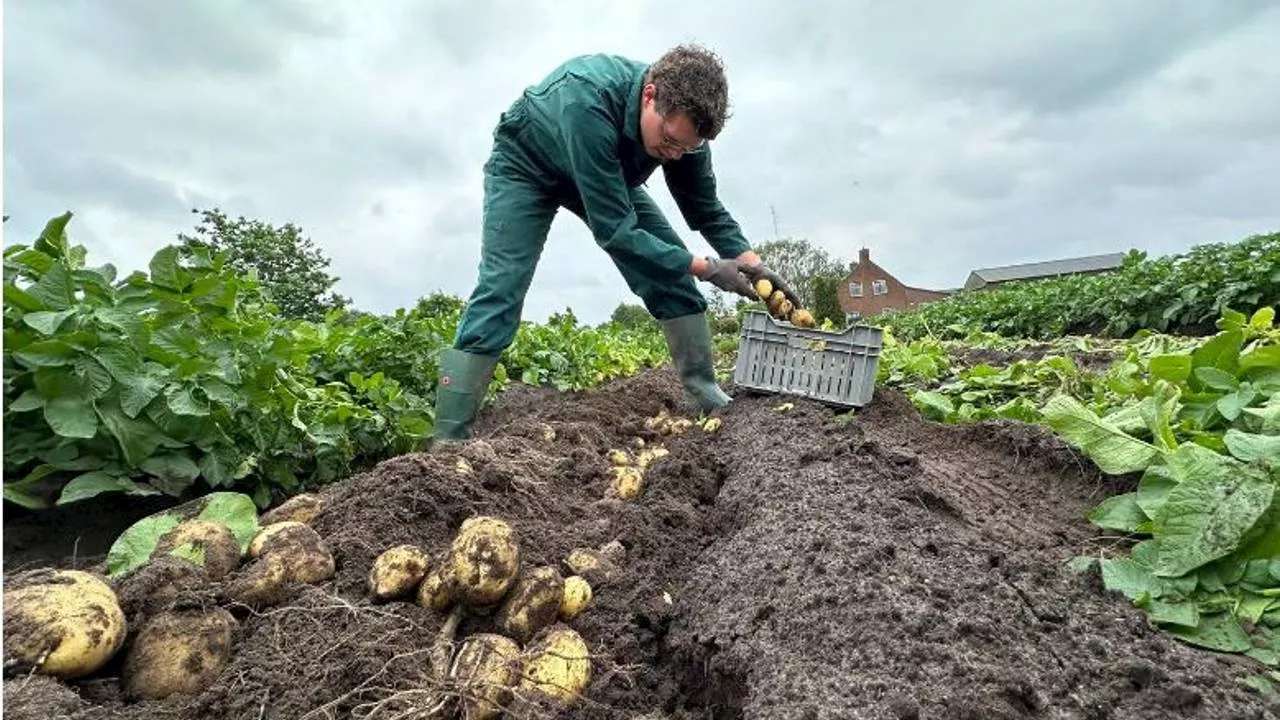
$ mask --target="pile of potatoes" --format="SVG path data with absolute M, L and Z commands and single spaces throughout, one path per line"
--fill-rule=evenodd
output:
M 320 536 L 307 524 L 322 508 L 316 495 L 297 496 L 260 519 L 261 528 L 247 547 L 247 565 L 239 542 L 227 525 L 210 519 L 186 519 L 161 536 L 145 564 L 116 581 L 91 571 L 43 569 L 22 573 L 7 580 L 4 595 L 4 651 L 6 668 L 21 667 L 64 680 L 84 677 L 99 671 L 121 651 L 124 655 L 119 677 L 125 696 L 135 699 L 157 699 L 176 694 L 195 695 L 212 684 L 230 661 L 232 633 L 238 621 L 226 607 L 242 604 L 257 608 L 280 602 L 289 583 L 318 583 L 334 576 L 335 560 Z M 133 583 L 145 590 L 145 603 L 133 617 L 138 627 L 131 627 L 117 592 Z M 178 603 L 174 601 L 183 592 L 208 592 L 215 602 Z
M 767 278 L 761 278 L 755 281 L 755 289 L 760 299 L 765 302 L 771 316 L 776 319 L 789 322 L 799 327 L 812 328 L 816 326 L 815 318 L 809 310 L 795 306 L 782 290 L 774 288 L 773 284 Z
M 595 558 L 589 549 L 577 549 L 565 560 L 568 576 L 555 566 L 526 564 L 517 533 L 509 521 L 481 514 L 464 520 L 446 550 L 434 556 L 418 544 L 400 544 L 385 550 L 374 560 L 368 575 L 368 593 L 376 602 L 409 601 L 450 616 L 442 630 L 434 660 L 439 680 L 448 684 L 463 705 L 464 717 L 476 720 L 498 718 L 507 707 L 519 707 L 523 702 L 551 703 L 564 709 L 572 705 L 589 684 L 592 669 L 588 649 L 580 634 L 565 623 L 579 616 L 592 600 L 592 587 L 587 577 L 608 577 L 602 571 L 611 560 L 605 555 Z M 467 636 L 452 659 L 453 636 L 463 613 L 490 618 L 491 630 Z

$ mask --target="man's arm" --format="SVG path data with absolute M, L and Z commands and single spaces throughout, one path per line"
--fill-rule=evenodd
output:
M 722 258 L 737 258 L 754 265 L 760 262 L 759 257 L 753 252 L 740 227 L 718 198 L 716 180 L 711 159 L 711 150 L 709 142 L 700 149 L 664 166 L 664 177 L 674 199 L 686 221 L 692 230 L 701 232 L 709 244 Z
M 567 155 L 567 163 L 581 194 L 588 225 L 599 245 L 622 260 L 637 265 L 656 278 L 673 281 L 690 273 L 706 269 L 705 259 L 696 258 L 688 249 L 665 243 L 638 226 L 638 221 L 616 152 L 617 140 L 612 124 L 599 108 L 588 105 L 570 104 L 565 109 L 565 121 L 562 137 Z

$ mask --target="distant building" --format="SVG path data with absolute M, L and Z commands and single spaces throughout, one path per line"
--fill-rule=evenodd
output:
M 964 290 L 976 290 L 993 286 L 1012 281 L 1033 280 L 1067 275 L 1090 274 L 1113 270 L 1121 266 L 1127 253 L 1110 253 L 1106 254 L 1039 262 L 994 267 L 978 269 L 971 272 L 964 286 Z
M 847 316 L 854 320 L 872 316 L 889 309 L 905 309 L 947 297 L 951 292 L 922 289 L 905 285 L 890 273 L 871 261 L 869 249 L 864 248 L 859 251 L 859 260 L 850 266 L 850 272 L 837 288 L 838 301 Z

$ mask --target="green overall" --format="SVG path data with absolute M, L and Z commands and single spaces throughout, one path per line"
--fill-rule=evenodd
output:
M 738 224 L 718 200 L 709 143 L 675 161 L 662 163 L 646 154 L 640 134 L 639 120 L 645 64 L 616 56 L 597 54 L 570 59 L 522 94 L 501 116 L 493 135 L 493 148 L 484 168 L 483 234 L 478 282 L 462 314 L 452 351 L 442 357 L 436 437 L 464 437 L 499 356 L 515 338 L 526 296 L 552 222 L 560 207 L 567 208 L 586 223 L 599 246 L 608 253 L 632 292 L 664 327 L 691 399 L 707 410 L 728 401 L 719 388 L 704 387 L 711 372 L 705 301 L 689 271 L 693 256 L 642 186 L 661 163 L 668 188 L 690 229 L 700 231 L 720 257 L 733 258 L 751 249 Z

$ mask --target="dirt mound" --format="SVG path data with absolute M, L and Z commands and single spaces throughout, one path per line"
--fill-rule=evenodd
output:
M 336 576 L 331 582 L 291 588 L 282 605 L 238 614 L 230 663 L 214 686 L 198 696 L 134 704 L 118 694 L 118 662 L 72 687 L 23 677 L 5 679 L 6 717 L 286 719 L 411 717 L 427 696 L 430 648 L 445 617 L 411 602 L 371 603 L 363 583 L 378 553 L 402 542 L 442 551 L 465 518 L 481 513 L 501 516 L 516 526 L 526 563 L 559 565 L 572 548 L 621 544 L 617 574 L 595 586 L 592 604 L 573 622 L 594 656 L 588 696 L 563 718 L 742 719 L 773 718 L 1268 718 L 1278 706 L 1235 682 L 1249 667 L 1183 646 L 1148 628 L 1139 611 L 1103 591 L 1097 576 L 1070 574 L 1063 561 L 1092 547 L 1096 534 L 1082 516 L 1109 488 L 1088 463 L 1050 436 L 1014 422 L 945 427 L 923 421 L 903 397 L 887 390 L 852 417 L 797 399 L 741 397 L 725 411 L 720 432 L 660 436 L 644 427 L 644 418 L 675 408 L 681 393 L 666 368 L 580 394 L 515 387 L 484 415 L 475 443 L 394 459 L 326 489 L 327 508 L 312 524 L 335 554 Z M 643 496 L 629 502 L 608 498 L 609 449 L 627 447 L 637 436 L 670 451 L 647 470 Z M 490 617 L 466 620 L 461 634 L 489 630 Z

